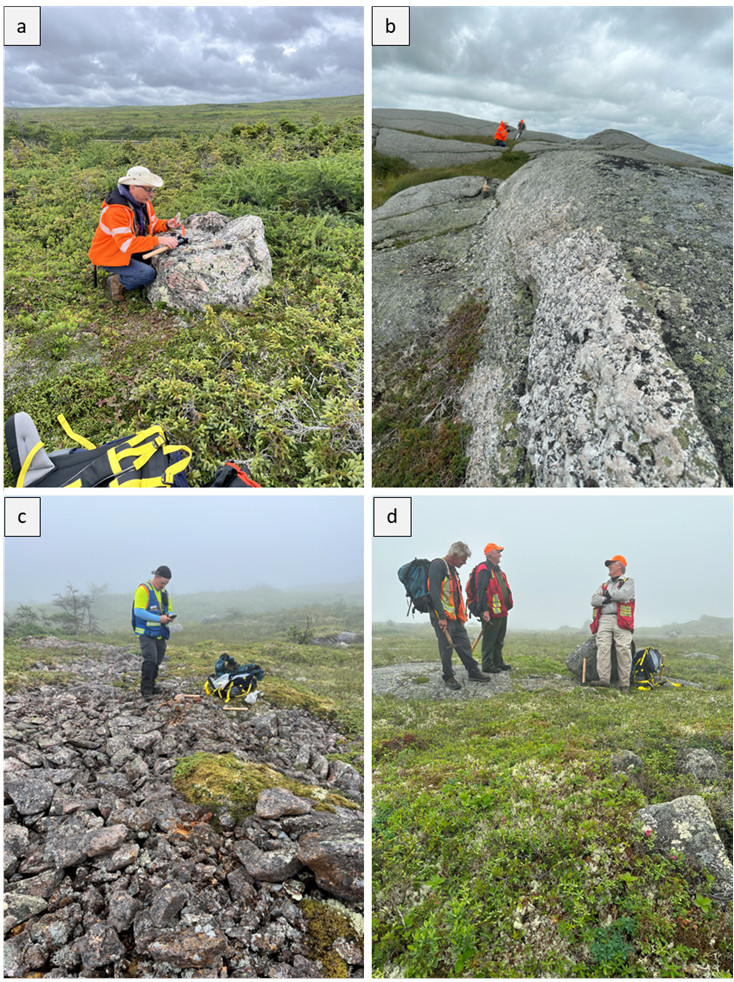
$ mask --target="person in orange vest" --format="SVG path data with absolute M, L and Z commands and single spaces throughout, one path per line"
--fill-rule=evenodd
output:
M 507 130 L 505 122 L 501 121 L 494 135 L 495 145 L 498 146 L 506 146 L 507 134 Z
M 458 570 L 464 565 L 471 554 L 469 547 L 460 541 L 452 544 L 446 556 L 432 561 L 428 573 L 428 585 L 432 606 L 430 617 L 438 642 L 444 682 L 450 689 L 457 690 L 462 688 L 454 673 L 452 663 L 452 650 L 455 650 L 467 671 L 469 680 L 479 682 L 490 682 L 491 677 L 480 670 L 478 663 L 473 656 L 471 643 L 465 627 L 467 616 Z
M 595 611 L 590 630 L 596 635 L 598 680 L 589 682 L 591 686 L 609 687 L 611 678 L 611 661 L 612 643 L 615 649 L 620 692 L 628 693 L 632 660 L 631 645 L 634 626 L 635 593 L 634 579 L 625 576 L 628 561 L 621 555 L 616 555 L 604 563 L 608 570 L 609 577 L 592 596 L 591 603 Z
M 107 290 L 114 301 L 124 301 L 126 291 L 148 285 L 156 278 L 156 271 L 150 264 L 142 260 L 142 255 L 160 246 L 175 249 L 179 242 L 175 236 L 163 234 L 178 229 L 185 233 L 176 217 L 165 221 L 157 218 L 151 202 L 155 191 L 164 185 L 163 179 L 142 166 L 131 167 L 118 181 L 117 187 L 106 195 L 98 225 L 88 254 L 92 263 L 108 271 Z
M 523 119 L 521 119 L 518 124 L 518 135 L 516 140 L 519 140 L 524 133 L 525 129 L 526 129 L 526 125 Z
M 504 548 L 490 542 L 485 548 L 485 562 L 479 565 L 476 574 L 476 584 L 477 598 L 482 625 L 482 672 L 493 674 L 509 670 L 511 666 L 504 662 L 502 653 L 506 634 L 508 612 L 513 608 L 513 598 L 506 576 L 499 566 Z

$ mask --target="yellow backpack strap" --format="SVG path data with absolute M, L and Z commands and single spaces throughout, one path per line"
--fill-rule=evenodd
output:
M 75 441 L 85 448 L 91 450 L 96 449 L 95 445 L 85 438 L 73 432 L 64 415 L 60 414 L 57 418 L 65 432 Z
M 29 452 L 19 473 L 16 487 L 20 488 L 24 486 L 24 481 L 31 464 L 35 456 L 43 447 L 42 441 L 39 441 Z
M 132 486 L 137 487 L 163 487 L 173 484 L 173 477 L 187 467 L 192 457 L 192 451 L 187 446 L 167 445 L 162 428 L 158 424 L 136 434 L 120 449 L 112 446 L 108 452 L 108 459 L 113 473 L 119 475 L 110 482 L 110 487 Z M 178 451 L 182 453 L 182 458 L 171 463 L 165 470 L 163 475 L 150 478 L 130 477 L 120 476 L 129 471 L 129 467 L 123 468 L 122 461 L 132 457 L 132 467 L 137 471 L 141 470 L 159 449 L 164 455 Z

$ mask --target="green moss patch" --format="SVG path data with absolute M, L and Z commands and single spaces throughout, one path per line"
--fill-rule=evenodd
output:
M 236 821 L 254 812 L 258 796 L 262 791 L 276 787 L 284 788 L 301 797 L 308 798 L 315 802 L 315 810 L 334 812 L 337 806 L 356 808 L 355 803 L 337 793 L 291 779 L 265 765 L 240 761 L 231 754 L 220 755 L 200 752 L 178 760 L 174 769 L 173 786 L 188 802 L 209 808 L 216 814 L 223 808 L 229 809 Z
M 425 339 L 419 352 L 376 360 L 374 373 L 373 422 L 373 483 L 380 487 L 457 487 L 463 485 L 467 466 L 466 448 L 471 428 L 460 419 L 457 398 L 460 387 L 470 374 L 480 350 L 479 333 L 488 308 L 484 301 L 472 295 Z
M 332 904 L 305 899 L 300 905 L 308 923 L 308 946 L 310 958 L 321 961 L 326 978 L 343 978 L 348 976 L 348 969 L 345 961 L 333 948 L 334 941 L 340 937 L 363 946 L 363 939 L 350 919 Z

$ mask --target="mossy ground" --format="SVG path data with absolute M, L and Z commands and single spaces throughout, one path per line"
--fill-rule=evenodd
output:
M 510 633 L 504 650 L 514 676 L 549 675 L 547 690 L 509 693 L 471 702 L 414 703 L 381 696 L 373 700 L 374 789 L 373 794 L 373 958 L 376 977 L 731 977 L 732 943 L 730 914 L 708 899 L 706 878 L 688 869 L 678 856 L 650 853 L 636 835 L 632 816 L 639 807 L 688 794 L 703 795 L 727 850 L 731 850 L 732 705 L 731 700 L 732 655 L 730 639 L 643 637 L 666 654 L 666 672 L 706 687 L 637 692 L 624 698 L 615 691 L 553 689 L 551 673 L 566 675 L 565 656 L 584 639 L 578 635 Z M 431 631 L 376 624 L 372 643 L 375 664 L 438 660 Z M 683 749 L 707 748 L 720 761 L 721 782 L 705 786 L 679 768 Z M 612 772 L 611 757 L 626 748 L 644 760 L 643 773 L 634 777 Z
M 348 969 L 345 961 L 333 948 L 334 941 L 340 938 L 363 946 L 363 936 L 359 933 L 346 913 L 341 913 L 334 904 L 306 899 L 299 904 L 308 921 L 309 937 L 309 953 L 311 958 L 321 961 L 324 968 L 325 977 L 334 978 L 348 977 Z
M 217 815 L 222 808 L 228 808 L 237 822 L 254 812 L 259 794 L 263 791 L 274 787 L 285 788 L 297 796 L 311 799 L 314 803 L 314 810 L 334 811 L 337 806 L 355 809 L 358 805 L 335 792 L 291 779 L 266 765 L 240 761 L 232 754 L 215 754 L 200 752 L 177 760 L 173 776 L 173 786 L 189 802 L 210 809 Z
M 460 305 L 445 322 L 432 331 L 421 336 L 419 344 L 399 358 L 375 359 L 373 389 L 373 484 L 378 487 L 457 487 L 463 485 L 467 464 L 466 447 L 471 428 L 460 419 L 457 398 L 460 387 L 468 376 L 480 351 L 479 332 L 487 311 L 487 305 L 480 297 L 472 296 Z

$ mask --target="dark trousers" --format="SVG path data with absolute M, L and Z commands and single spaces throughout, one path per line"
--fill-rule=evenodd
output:
M 117 274 L 123 287 L 127 290 L 132 290 L 149 284 L 155 279 L 157 274 L 155 269 L 150 265 L 140 260 L 132 259 L 129 265 L 116 267 L 112 266 L 105 266 L 99 267 L 106 270 L 112 275 Z
M 152 693 L 154 684 L 158 675 L 159 667 L 164 659 L 166 648 L 166 640 L 161 638 L 155 638 L 142 634 L 139 639 L 142 658 L 141 677 L 141 693 Z
M 452 651 L 455 650 L 464 666 L 470 674 L 478 670 L 479 666 L 472 653 L 470 640 L 463 623 L 458 621 L 449 619 L 447 623 L 447 630 L 453 644 L 453 648 L 449 644 L 445 634 L 438 625 L 438 620 L 434 613 L 431 613 L 431 622 L 437 637 L 444 679 L 454 678 L 454 673 L 452 662 Z
M 482 646 L 482 670 L 487 673 L 491 668 L 500 666 L 503 662 L 502 653 L 507 627 L 507 617 L 490 619 L 488 623 L 483 623 Z

